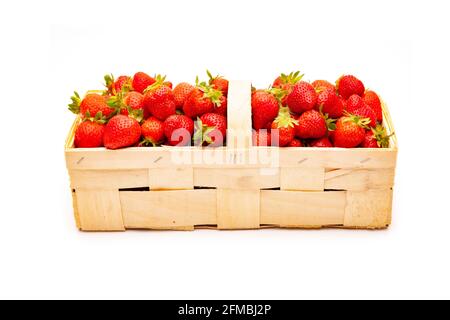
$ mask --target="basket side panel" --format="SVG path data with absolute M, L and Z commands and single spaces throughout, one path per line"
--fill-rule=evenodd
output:
M 219 229 L 256 229 L 260 228 L 260 190 L 248 190 L 226 189 L 217 189 L 217 223 Z
M 80 229 L 86 231 L 124 231 L 125 229 L 122 214 L 120 199 L 118 190 L 83 189 L 76 189 L 77 206 L 80 220 Z
M 120 192 L 120 198 L 125 226 L 129 229 L 193 230 L 196 225 L 217 225 L 216 206 L 216 190 L 179 190 L 177 191 L 161 191 L 139 192 Z
M 261 224 L 295 228 L 300 227 L 304 227 L 309 228 L 327 226 L 338 226 L 344 224 L 344 220 L 346 204 L 346 191 L 326 192 L 312 192 L 290 191 L 283 191 L 263 190 L 261 193 Z

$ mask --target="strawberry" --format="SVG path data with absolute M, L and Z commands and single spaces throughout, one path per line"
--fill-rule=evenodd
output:
M 227 109 L 228 101 L 227 97 L 223 95 L 219 100 L 220 102 L 219 104 L 215 106 L 213 113 L 219 114 L 225 117 L 227 117 Z
M 124 96 L 124 91 L 119 91 L 117 94 L 109 98 L 107 102 L 109 106 L 116 109 L 120 114 L 127 115 L 129 114 L 129 110 L 139 110 L 144 111 L 144 96 L 138 92 L 134 91 L 129 92 Z
M 126 76 L 121 76 L 115 80 L 114 76 L 111 74 L 104 76 L 105 83 L 105 87 L 107 88 L 106 92 L 111 95 L 115 95 L 119 92 L 122 91 L 126 92 L 131 91 L 132 85 L 132 80 L 130 77 Z
M 82 117 L 88 118 L 92 116 L 97 116 L 99 113 L 100 118 L 105 117 L 107 118 L 111 116 L 115 110 L 108 106 L 106 97 L 95 93 L 87 94 L 81 101 L 79 94 L 76 92 L 74 92 L 74 96 L 71 97 L 72 102 L 69 106 L 69 110 L 76 114 L 81 114 Z
M 362 118 L 366 118 L 370 119 L 369 127 L 376 127 L 377 124 L 376 115 L 372 108 L 371 109 L 368 105 L 364 105 L 363 107 L 358 109 L 353 112 L 353 114 L 358 116 Z
M 338 92 L 343 98 L 348 99 L 351 95 L 355 94 L 361 96 L 361 97 L 364 95 L 365 89 L 364 85 L 360 80 L 355 77 L 351 75 L 344 75 L 336 81 L 336 88 Z
M 362 98 L 359 96 L 355 94 L 354 94 L 347 99 L 346 104 L 346 111 L 349 111 L 347 112 L 352 113 L 357 110 L 364 107 L 365 105 L 365 104 Z
M 277 88 L 286 89 L 291 87 L 300 81 L 301 81 L 304 76 L 304 74 L 300 74 L 300 70 L 296 72 L 292 72 L 287 75 L 283 73 L 281 75 L 276 78 L 272 85 L 273 88 Z
M 75 135 L 75 147 L 80 148 L 95 148 L 103 146 L 103 138 L 105 130 L 105 125 L 101 122 L 86 120 L 81 123 L 76 130 Z
M 324 113 L 329 115 L 329 117 L 334 118 L 340 118 L 343 114 L 343 105 L 333 89 L 327 88 L 322 87 L 318 95 L 317 104 L 318 108 L 317 109 Z
M 223 101 L 223 93 L 215 88 L 211 85 L 204 82 L 199 82 L 198 78 L 197 76 L 196 82 L 196 86 L 189 96 L 186 100 L 183 109 L 184 113 L 191 118 L 195 118 L 200 116 L 206 113 L 213 113 L 215 110 L 215 108 L 220 108 Z
M 310 142 L 310 146 L 312 147 L 321 148 L 329 148 L 333 147 L 333 146 L 328 137 L 322 137 L 324 138 L 317 139 Z
M 335 147 L 347 148 L 351 148 L 356 147 L 362 143 L 365 137 L 365 130 L 367 126 L 370 121 L 369 119 L 363 119 L 357 116 L 349 115 L 339 119 L 336 124 L 336 128 L 333 139 Z
M 336 91 L 336 87 L 332 84 L 329 82 L 325 80 L 317 80 L 313 82 L 312 83 L 312 87 L 313 85 L 314 89 L 319 90 L 324 88 L 334 90 L 332 91 Z
M 259 129 L 261 130 L 255 130 L 252 135 L 253 143 L 254 146 L 270 146 L 271 144 L 271 136 L 268 130 L 264 129 Z
M 132 86 L 134 90 L 140 92 L 138 93 L 143 93 L 145 89 L 157 81 L 152 77 L 142 72 L 137 72 L 134 76 L 132 82 Z
M 130 117 L 123 115 L 117 115 L 111 118 L 106 126 L 103 141 L 106 148 L 111 149 L 117 149 L 132 146 L 136 144 L 139 140 L 141 136 L 141 129 L 140 125 L 138 121 Z
M 173 146 L 186 146 L 191 144 L 192 136 L 194 132 L 194 123 L 192 119 L 184 115 L 175 114 L 175 115 L 170 116 L 163 122 L 165 136 L 167 139 L 169 144 Z
M 163 122 L 154 117 L 151 117 L 146 120 L 145 121 L 141 126 L 142 135 L 144 139 L 142 143 L 140 144 L 145 145 L 151 145 L 155 146 L 160 145 L 164 138 L 165 137 L 164 132 Z
M 310 110 L 302 114 L 298 119 L 298 124 L 296 127 L 296 137 L 303 139 L 316 139 L 324 137 L 327 133 L 327 122 L 324 117 L 321 113 L 315 110 Z
M 288 146 L 289 147 L 303 147 L 303 143 L 299 140 L 294 138 L 290 143 Z
M 300 114 L 301 113 L 312 109 L 316 106 L 317 100 L 317 94 L 315 90 L 312 85 L 307 82 L 301 81 L 293 86 L 292 91 L 287 97 L 286 102 L 292 112 Z
M 164 85 L 165 77 L 158 75 L 156 78 L 156 82 L 144 90 L 144 102 L 145 108 L 148 113 L 160 120 L 163 121 L 170 116 L 176 114 L 176 106 L 172 90 L 168 86 Z
M 299 124 L 299 122 L 293 118 L 290 114 L 289 110 L 286 106 L 280 109 L 279 114 L 276 119 L 272 122 L 271 126 L 272 138 L 272 144 L 275 142 L 275 144 L 281 147 L 285 147 L 289 145 L 295 136 L 295 126 Z M 276 129 L 278 132 L 278 141 L 273 140 L 274 132 L 276 135 Z
M 196 143 L 196 145 L 209 145 L 215 147 L 223 146 L 223 144 L 226 138 L 227 123 L 227 119 L 222 115 L 215 113 L 206 113 L 199 118 L 195 123 L 195 129 L 194 140 Z
M 370 107 L 374 110 L 378 122 L 382 123 L 383 119 L 382 109 L 381 102 L 379 96 L 373 91 L 369 90 L 367 91 L 366 91 L 363 97 L 364 102 Z
M 173 89 L 173 83 L 169 81 L 166 81 L 162 84 L 170 88 L 171 89 Z
M 124 101 L 127 106 L 134 110 L 144 110 L 145 105 L 144 104 L 144 96 L 140 93 L 135 91 L 133 92 L 129 92 L 125 97 Z
M 371 130 L 366 131 L 364 140 L 361 144 L 361 147 L 366 148 L 388 148 L 389 146 L 389 140 L 390 136 L 387 135 L 385 130 L 383 126 L 381 125 L 377 125 L 376 128 L 372 128 Z
M 258 90 L 253 93 L 251 100 L 252 112 L 253 124 L 253 128 L 257 130 L 265 128 L 274 121 L 279 112 L 279 103 L 273 94 L 269 92 L 262 90 Z
M 207 74 L 209 78 L 209 84 L 215 89 L 221 91 L 223 95 L 227 96 L 228 92 L 229 81 L 222 77 L 223 76 L 218 75 L 214 77 L 212 75 L 209 70 L 207 70 Z
M 184 82 L 180 83 L 173 89 L 174 99 L 177 109 L 182 109 L 184 104 L 186 100 L 189 96 L 190 94 L 195 88 L 194 86 L 188 83 Z

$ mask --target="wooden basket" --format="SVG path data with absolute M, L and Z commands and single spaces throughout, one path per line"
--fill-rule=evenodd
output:
M 69 134 L 65 148 L 66 162 L 71 181 L 74 212 L 78 229 L 85 231 L 123 231 L 127 229 L 183 230 L 193 230 L 197 228 L 232 229 L 258 229 L 268 227 L 293 228 L 319 228 L 326 227 L 380 229 L 387 228 L 391 224 L 392 196 L 397 154 L 397 143 L 395 135 L 391 136 L 389 149 L 293 148 L 251 147 L 251 86 L 249 82 L 231 81 L 229 86 L 227 147 L 219 148 L 173 147 L 133 148 L 111 151 L 103 148 L 91 149 L 77 149 L 73 148 L 74 132 L 80 120 L 76 120 Z M 384 124 L 389 135 L 394 132 L 388 109 L 383 104 Z

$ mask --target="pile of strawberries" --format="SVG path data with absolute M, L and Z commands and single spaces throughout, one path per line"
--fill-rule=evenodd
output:
M 228 81 L 220 76 L 213 76 L 207 71 L 209 80 L 201 83 L 197 77 L 195 85 L 183 82 L 175 87 L 161 75 L 151 76 L 142 72 L 136 73 L 133 77 L 121 76 L 116 79 L 111 75 L 105 76 L 105 91 L 88 93 L 82 100 L 76 91 L 68 108 L 73 112 L 81 116 L 82 120 L 75 133 L 75 146 L 79 148 L 94 148 L 103 146 L 109 149 L 116 149 L 134 146 L 158 146 L 164 144 L 181 146 L 194 145 L 201 146 L 205 145 L 216 146 L 224 145 L 227 127 L 227 105 Z
M 345 75 L 336 80 L 336 85 L 324 80 L 318 80 L 311 83 L 302 80 L 303 76 L 298 72 L 287 74 L 282 74 L 275 80 L 270 88 L 266 90 L 259 90 L 253 89 L 252 98 L 253 142 L 257 146 L 303 147 L 382 148 L 389 146 L 389 139 L 383 126 L 382 106 L 378 95 L 374 92 L 366 89 L 362 81 L 351 75 Z

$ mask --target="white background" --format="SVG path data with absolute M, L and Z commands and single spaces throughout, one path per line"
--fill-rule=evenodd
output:
M 1 5 L 0 90 L 1 94 L 0 261 L 0 298 L 271 298 L 450 298 L 450 222 L 448 172 L 449 66 L 448 1 L 157 1 L 10 1 Z M 104 73 L 131 74 L 140 70 L 152 73 L 164 73 L 175 82 L 191 80 L 207 68 L 233 79 L 252 79 L 257 86 L 267 86 L 278 73 L 301 69 L 309 79 L 322 78 L 333 80 L 343 73 L 354 73 L 382 95 L 390 106 L 400 144 L 392 228 L 379 232 L 334 230 L 312 231 L 261 231 L 131 232 L 115 234 L 80 233 L 75 228 L 63 152 L 64 139 L 74 117 L 65 109 L 72 91 L 100 88 Z

